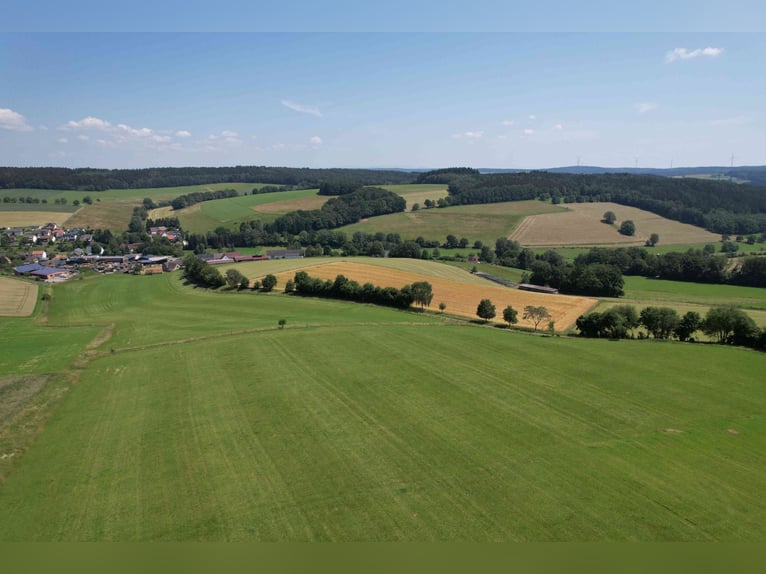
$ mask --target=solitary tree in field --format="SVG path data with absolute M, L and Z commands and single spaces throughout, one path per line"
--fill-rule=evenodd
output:
M 430 306 L 433 296 L 432 288 L 431 284 L 425 281 L 417 282 L 412 284 L 412 291 L 414 303 L 418 305 L 423 309 L 426 307 Z
M 282 329 L 285 327 L 287 321 L 285 320 L 287 319 L 280 319 L 278 322 L 279 328 Z
M 616 221 L 616 217 L 615 213 L 611 211 L 608 211 L 604 213 L 602 220 L 603 222 L 611 225 L 612 224 Z
M 653 247 L 659 242 L 659 235 L 656 233 L 652 233 L 649 238 L 646 242 L 646 246 Z
M 262 289 L 267 292 L 272 291 L 277 284 L 277 278 L 272 274 L 268 274 L 263 278 L 262 283 Z
M 518 321 L 518 316 L 517 318 L 518 312 L 509 304 L 503 311 L 503 320 L 508 323 L 509 327 L 513 324 L 516 324 Z
M 477 315 L 482 319 L 488 321 L 495 317 L 496 315 L 495 307 L 489 299 L 482 299 L 479 304 L 477 308 Z
M 631 236 L 635 235 L 636 228 L 634 222 L 631 220 L 627 220 L 622 222 L 619 229 L 619 233 L 627 236 Z
M 523 319 L 533 321 L 534 329 L 537 330 L 539 324 L 545 319 L 550 319 L 551 317 L 546 307 L 542 306 L 535 306 L 529 305 L 524 308 Z
M 439 310 L 443 313 L 447 307 L 446 303 L 442 302 L 440 302 L 439 305 Z

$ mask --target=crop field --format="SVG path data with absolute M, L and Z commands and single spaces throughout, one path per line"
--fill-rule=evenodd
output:
M 59 211 L 28 210 L 20 211 L 4 211 L 0 210 L 0 228 L 5 227 L 21 227 L 38 225 L 42 225 L 49 222 L 53 222 L 60 226 L 65 224 L 73 215 L 71 212 Z
M 398 288 L 417 281 L 427 281 L 432 284 L 433 294 L 432 308 L 436 309 L 441 302 L 446 303 L 446 313 L 475 319 L 477 307 L 480 300 L 486 298 L 490 299 L 496 307 L 497 316 L 494 322 L 502 322 L 502 310 L 508 305 L 512 305 L 519 313 L 519 326 L 533 327 L 533 323 L 522 319 L 523 308 L 528 305 L 545 306 L 556 324 L 557 330 L 567 330 L 577 318 L 598 303 L 593 299 L 560 295 L 550 295 L 528 292 L 501 286 L 468 274 L 460 273 L 459 280 L 442 278 L 424 274 L 382 267 L 377 265 L 340 261 L 312 267 L 306 270 L 313 277 L 331 280 L 341 274 L 361 284 L 368 282 L 381 287 L 389 286 Z M 283 285 L 294 276 L 294 272 L 285 272 L 277 275 L 278 285 Z M 471 278 L 470 282 L 461 280 L 464 275 Z
M 34 310 L 37 299 L 38 286 L 33 283 L 5 277 L 0 277 L 0 316 L 9 317 L 22 317 L 31 315 Z
M 400 195 L 406 199 L 407 203 L 407 210 L 411 212 L 413 204 L 418 203 L 422 209 L 425 200 L 429 199 L 435 202 L 439 199 L 447 197 L 448 194 L 446 185 L 440 184 L 405 184 L 403 185 L 388 185 L 380 186 Z
M 517 224 L 527 215 L 563 212 L 563 208 L 542 202 L 534 200 L 491 204 L 458 206 L 443 208 L 422 209 L 418 211 L 392 214 L 376 217 L 340 228 L 351 235 L 354 231 L 394 233 L 399 233 L 403 239 L 414 239 L 421 235 L 426 239 L 443 241 L 448 234 L 468 238 L 471 244 L 477 239 L 492 246 L 497 238 L 508 236 Z
M 508 236 L 526 246 L 538 247 L 546 246 L 591 245 L 643 245 L 652 233 L 659 233 L 661 245 L 712 243 L 719 241 L 720 237 L 701 228 L 663 218 L 652 213 L 635 208 L 611 203 L 566 204 L 567 212 L 563 213 L 535 215 L 528 217 Z M 623 220 L 632 220 L 636 226 L 636 233 L 633 237 L 620 234 L 618 229 Z M 608 225 L 600 221 L 606 211 L 613 211 L 618 217 L 614 225 Z

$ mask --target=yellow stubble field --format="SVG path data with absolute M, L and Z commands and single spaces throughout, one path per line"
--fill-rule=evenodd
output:
M 591 298 L 533 293 L 497 285 L 487 280 L 486 285 L 473 282 L 465 282 L 442 278 L 368 264 L 343 261 L 314 266 L 306 270 L 310 276 L 332 281 L 339 273 L 361 284 L 368 282 L 381 287 L 399 287 L 419 281 L 427 281 L 432 285 L 433 293 L 431 309 L 436 310 L 441 302 L 446 304 L 446 313 L 476 319 L 476 310 L 481 299 L 489 298 L 495 306 L 497 315 L 493 321 L 502 323 L 502 310 L 510 304 L 518 311 L 519 326 L 533 327 L 532 323 L 522 319 L 524 307 L 529 305 L 546 307 L 555 323 L 557 331 L 563 331 L 571 327 L 578 317 L 597 304 L 597 300 Z M 294 277 L 295 270 L 276 274 L 279 287 L 283 287 L 287 281 Z
M 22 317 L 31 315 L 34 310 L 37 299 L 38 286 L 36 284 L 11 278 L 0 277 L 0 316 Z

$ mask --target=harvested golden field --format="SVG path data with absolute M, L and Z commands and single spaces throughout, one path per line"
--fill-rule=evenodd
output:
M 432 309 L 437 309 L 440 302 L 446 303 L 446 313 L 476 319 L 476 309 L 481 299 L 489 298 L 495 306 L 497 315 L 494 322 L 502 322 L 502 310 L 509 304 L 519 312 L 519 325 L 533 327 L 532 323 L 522 319 L 523 308 L 528 305 L 545 306 L 548 310 L 556 324 L 556 329 L 562 331 L 571 327 L 579 316 L 586 312 L 598 302 L 594 299 L 559 295 L 548 295 L 522 291 L 497 285 L 487 281 L 483 284 L 441 278 L 370 264 L 342 261 L 313 266 L 305 271 L 311 276 L 323 279 L 332 279 L 341 274 L 361 284 L 368 282 L 381 287 L 391 286 L 399 288 L 417 281 L 427 281 L 432 285 L 433 293 Z M 278 286 L 281 287 L 294 276 L 294 271 L 277 274 Z
M 21 317 L 31 315 L 34 310 L 37 299 L 38 286 L 36 284 L 10 278 L 0 277 L 0 316 L 8 316 Z
M 134 207 L 141 204 L 137 202 L 107 201 L 100 201 L 83 207 L 73 214 L 66 223 L 68 227 L 84 227 L 94 229 L 109 229 L 115 231 L 122 231 L 127 229 L 130 222 Z
M 254 205 L 249 208 L 257 213 L 276 213 L 281 214 L 296 210 L 310 210 L 319 209 L 331 198 L 327 196 L 311 195 L 313 196 L 301 197 L 287 200 L 270 202 L 258 205 Z
M 0 211 L 0 227 L 19 227 L 39 225 L 43 225 L 49 222 L 53 222 L 60 226 L 64 224 L 73 214 L 69 212 L 43 211 Z
M 527 216 L 508 238 L 527 246 L 612 245 L 643 245 L 652 233 L 657 233 L 660 237 L 660 244 L 668 245 L 681 244 L 695 244 L 718 241 L 720 237 L 701 228 L 667 219 L 652 213 L 640 209 L 605 202 L 598 203 L 566 204 L 567 212 Z M 636 227 L 636 234 L 632 237 L 621 235 L 618 231 L 621 221 L 632 220 Z M 601 219 L 606 211 L 612 211 L 618 217 L 614 225 L 602 224 Z

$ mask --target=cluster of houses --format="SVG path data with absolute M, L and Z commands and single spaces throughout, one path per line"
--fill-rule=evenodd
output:
M 142 275 L 152 275 L 175 271 L 181 267 L 183 260 L 176 257 L 145 254 L 113 255 L 94 254 L 87 250 L 76 248 L 67 256 L 60 254 L 49 260 L 44 250 L 40 252 L 39 257 L 28 259 L 27 263 L 12 268 L 17 275 L 26 276 L 49 282 L 64 281 L 84 268 L 107 274 L 116 273 L 126 273 Z M 269 250 L 266 255 L 243 255 L 238 252 L 212 253 L 198 254 L 198 258 L 212 265 L 250 261 L 299 258 L 303 257 L 301 250 Z
M 86 244 L 92 240 L 92 235 L 87 233 L 85 228 L 70 228 L 66 229 L 59 226 L 55 223 L 51 222 L 41 226 L 32 226 L 12 228 L 8 228 L 4 230 L 4 234 L 10 239 L 10 244 L 22 244 L 39 245 L 48 243 L 63 242 L 73 242 L 79 239 Z

